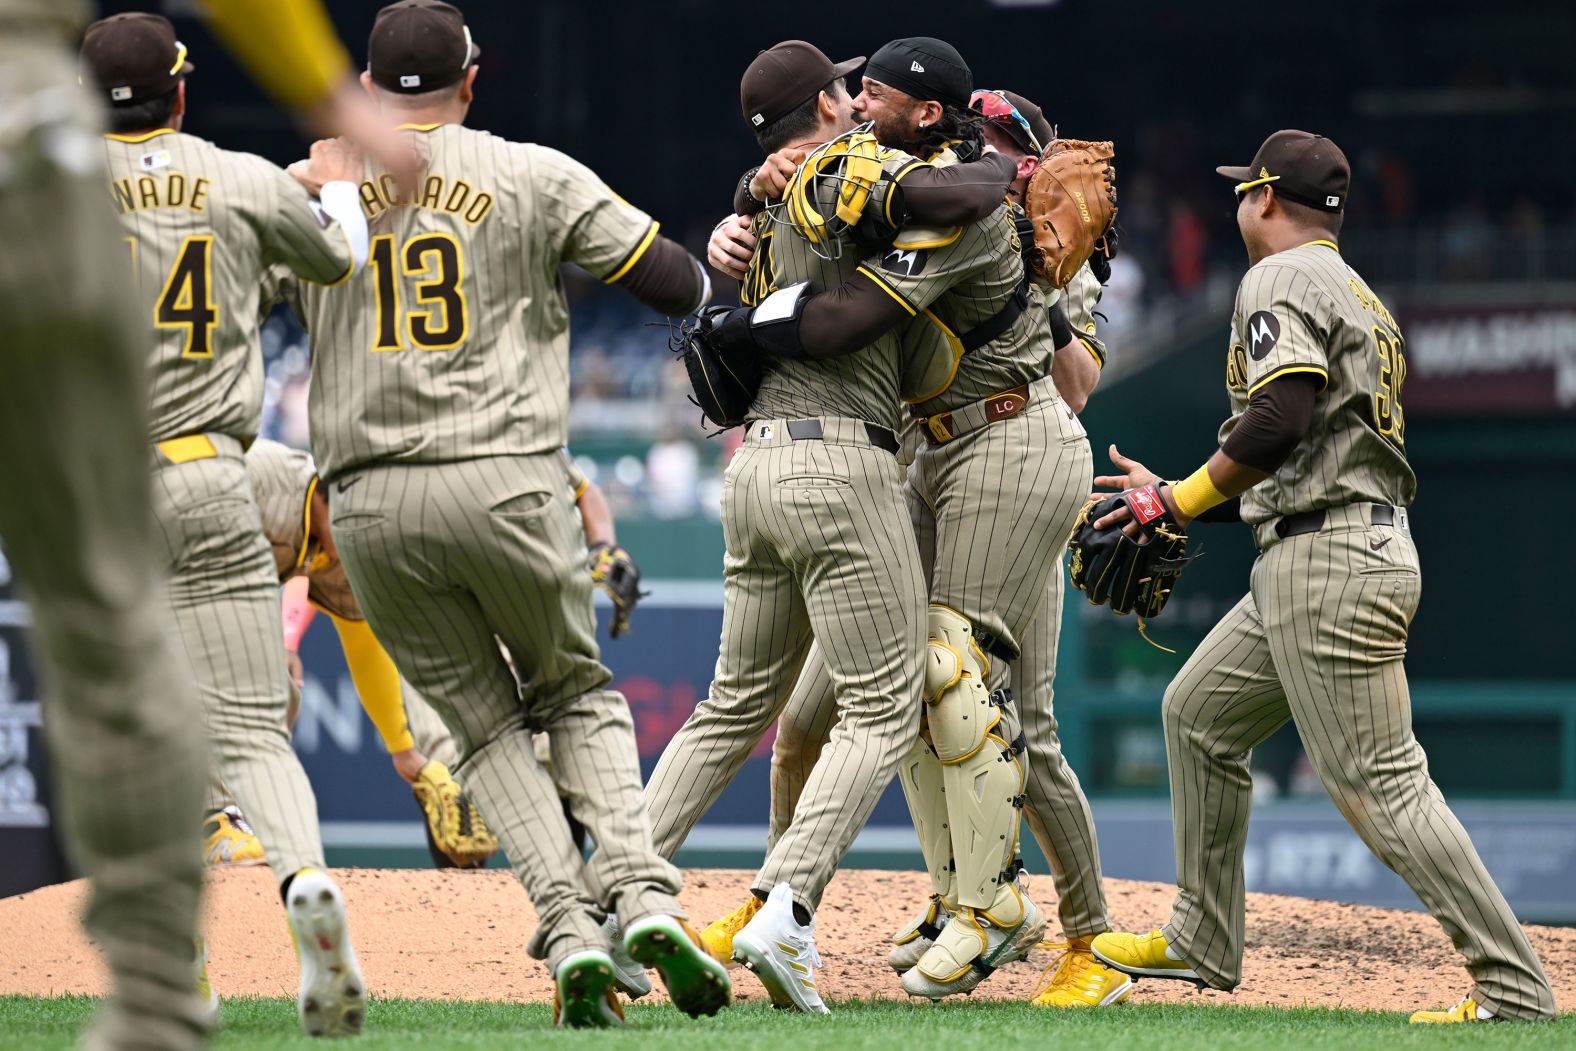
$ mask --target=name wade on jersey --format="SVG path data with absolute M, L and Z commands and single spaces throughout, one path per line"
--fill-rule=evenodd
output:
M 492 211 L 494 195 L 487 191 L 477 191 L 463 179 L 446 180 L 442 175 L 430 174 L 425 177 L 420 193 L 412 198 L 401 197 L 392 175 L 385 173 L 361 183 L 359 195 L 366 217 L 370 221 L 393 207 L 411 206 L 458 216 L 474 227 Z

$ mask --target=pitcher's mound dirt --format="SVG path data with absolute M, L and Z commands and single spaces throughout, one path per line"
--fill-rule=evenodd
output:
M 356 946 L 374 996 L 438 999 L 545 1000 L 552 994 L 546 971 L 523 950 L 536 919 L 522 890 L 507 871 L 353 870 L 335 871 L 348 901 Z M 1400 1010 L 1453 1003 L 1470 989 L 1469 981 L 1441 928 L 1425 914 L 1252 894 L 1248 898 L 1246 980 L 1235 993 L 1195 992 L 1189 984 L 1149 980 L 1140 983 L 1133 1000 L 1332 1006 Z M 817 942 L 826 964 L 819 981 L 826 998 L 903 998 L 897 977 L 885 964 L 888 939 L 927 892 L 922 874 L 848 869 L 834 879 L 821 909 Z M 212 980 L 222 995 L 294 996 L 296 968 L 275 885 L 264 867 L 214 872 L 206 908 Z M 104 970 L 76 923 L 86 886 L 77 881 L 0 901 L 0 994 L 48 995 L 103 992 Z M 689 870 L 682 901 L 699 926 L 735 907 L 747 892 L 749 873 L 731 870 Z M 1166 917 L 1173 889 L 1160 884 L 1111 880 L 1106 884 L 1117 929 L 1145 930 Z M 1576 930 L 1532 926 L 1528 931 L 1564 1008 L 1576 1007 Z M 974 994 L 981 997 L 1022 998 L 1030 995 L 1050 954 L 1040 949 L 1029 962 L 1002 969 Z M 736 993 L 747 1000 L 765 996 L 754 976 L 735 969 Z M 1041 876 L 1029 888 L 1049 915 L 1055 916 L 1050 880 Z

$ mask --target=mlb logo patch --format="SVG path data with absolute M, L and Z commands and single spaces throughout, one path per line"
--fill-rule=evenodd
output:
M 768 423 L 762 423 L 757 426 L 756 437 L 758 441 L 768 441 L 773 437 L 774 429 L 772 425 Z
M 166 149 L 142 154 L 139 159 L 140 168 L 145 171 L 151 171 L 167 167 L 171 164 L 171 155 Z

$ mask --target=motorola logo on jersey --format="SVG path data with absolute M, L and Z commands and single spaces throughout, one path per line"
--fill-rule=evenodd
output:
M 1249 351 L 1253 360 L 1258 361 L 1263 360 L 1275 346 L 1281 333 L 1281 327 L 1277 318 L 1268 311 L 1257 311 L 1249 318 L 1247 336 Z
M 909 277 L 919 276 L 924 269 L 928 254 L 927 250 L 913 249 L 907 250 L 893 249 L 881 259 L 880 268 L 887 271 Z

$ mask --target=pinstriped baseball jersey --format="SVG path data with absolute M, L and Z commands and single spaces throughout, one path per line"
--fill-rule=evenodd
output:
M 835 416 L 866 420 L 896 430 L 902 425 L 899 394 L 900 342 L 897 333 L 887 333 L 868 346 L 840 358 L 817 360 L 770 357 L 750 415 L 759 419 Z M 845 242 L 841 256 L 830 261 L 817 256 L 807 241 L 779 218 L 779 209 L 772 208 L 756 217 L 760 240 L 743 283 L 741 301 L 751 306 L 776 289 L 808 280 L 817 291 L 839 287 L 850 279 L 860 261 L 857 249 Z M 894 179 L 920 164 L 907 154 L 882 148 L 879 153 L 884 172 Z M 819 179 L 817 189 L 818 205 L 829 215 L 836 182 Z M 865 210 L 868 216 L 882 216 L 887 202 L 884 182 Z
M 308 578 L 308 597 L 314 604 L 341 619 L 365 620 L 340 560 L 320 549 L 310 535 L 311 496 L 318 481 L 311 457 L 306 453 L 267 439 L 259 439 L 245 452 L 245 468 L 261 513 L 263 532 L 270 543 L 280 583 L 302 574 Z
M 1105 363 L 1106 349 L 1104 342 L 1098 335 L 1093 311 L 1103 295 L 1103 288 L 1087 263 L 1076 272 L 1067 286 L 1061 293 L 1063 305 L 1073 332 L 1103 369 Z M 1044 301 L 1051 305 L 1056 301 L 1054 297 L 1046 295 Z
M 931 414 L 955 408 L 1049 374 L 1053 349 L 1043 313 L 1026 310 L 1000 337 L 964 356 L 958 337 L 998 314 L 1012 299 L 1023 277 L 1020 244 L 1010 208 L 1004 205 L 990 216 L 968 226 L 944 230 L 908 228 L 900 233 L 889 252 L 860 266 L 859 270 L 894 296 L 916 319 L 902 331 L 905 353 L 944 355 L 945 370 L 932 366 L 906 368 L 905 377 L 923 376 L 927 383 L 957 365 L 944 389 L 903 390 L 904 397 L 918 413 Z
M 569 313 L 559 275 L 560 262 L 574 262 L 605 281 L 620 279 L 656 238 L 659 224 L 612 192 L 588 167 L 543 145 L 517 143 L 454 123 L 409 128 L 422 139 L 430 160 L 420 191 L 400 199 L 391 176 L 374 173 L 360 188 L 372 236 L 369 267 L 332 291 L 302 289 L 303 313 L 314 339 L 310 424 L 319 471 L 326 480 L 369 462 L 438 462 L 554 451 L 567 441 Z
M 347 276 L 353 265 L 348 241 L 335 224 L 321 225 L 305 190 L 279 167 L 257 156 L 223 150 L 202 139 L 170 130 L 135 136 L 105 135 L 104 142 L 110 176 L 109 195 L 120 217 L 129 256 L 155 339 L 150 359 L 150 435 L 153 441 L 211 431 L 250 441 L 260 426 L 264 375 L 256 325 L 265 272 L 280 263 L 307 281 L 329 284 Z
M 57 27 L 63 36 L 79 32 L 90 16 L 90 4 L 85 0 L 0 0 L 0 19 L 10 25 L 26 22 L 36 24 L 42 27 Z
M 1269 479 L 1243 494 L 1242 518 L 1253 525 L 1291 514 L 1364 501 L 1407 507 L 1416 495 L 1416 478 L 1406 459 L 1400 395 L 1406 372 L 1403 338 L 1396 320 L 1356 272 L 1343 261 L 1333 242 L 1315 241 L 1264 259 L 1249 270 L 1237 292 L 1227 366 L 1227 385 L 1233 413 L 1220 430 L 1221 442 L 1233 430 L 1254 391 L 1278 376 L 1300 373 L 1316 375 L 1324 384 L 1312 427 L 1284 465 Z

